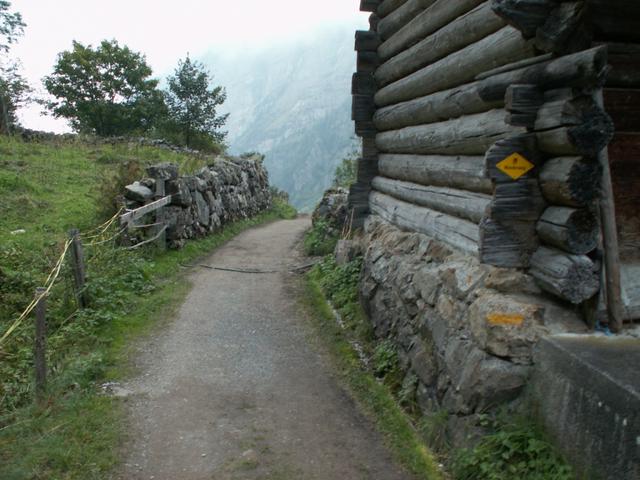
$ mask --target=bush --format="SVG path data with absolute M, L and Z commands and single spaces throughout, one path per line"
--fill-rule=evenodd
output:
M 523 419 L 512 423 L 498 422 L 493 423 L 494 433 L 484 436 L 475 448 L 461 450 L 453 461 L 453 472 L 457 480 L 572 480 L 574 476 L 571 469 L 560 456 L 537 428 Z
M 331 233 L 332 229 L 327 221 L 323 219 L 319 219 L 314 222 L 312 227 L 305 235 L 303 245 L 305 253 L 310 256 L 322 256 L 327 255 L 333 252 L 339 238 Z
M 99 193 L 102 200 L 99 204 L 101 217 L 108 218 L 115 214 L 120 207 L 119 203 L 125 191 L 125 187 L 143 178 L 145 175 L 144 169 L 140 162 L 134 159 L 125 159 L 115 156 L 111 153 L 106 153 L 97 159 L 102 163 L 115 163 L 114 171 L 104 171 L 102 180 L 99 183 Z

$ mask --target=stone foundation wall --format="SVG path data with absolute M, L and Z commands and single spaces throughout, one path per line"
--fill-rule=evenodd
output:
M 132 209 L 137 208 L 153 200 L 155 188 L 156 178 L 165 180 L 166 195 L 172 195 L 171 205 L 165 208 L 165 217 L 168 225 L 167 238 L 169 248 L 181 248 L 187 239 L 202 237 L 218 230 L 227 223 L 253 216 L 271 206 L 271 197 L 267 172 L 263 165 L 261 156 L 257 155 L 245 158 L 227 157 L 219 157 L 210 165 L 199 170 L 195 175 L 179 176 L 177 165 L 165 164 L 152 166 L 147 169 L 148 177 L 126 187 L 125 196 L 126 207 Z
M 425 415 L 446 412 L 448 440 L 455 446 L 466 445 L 469 435 L 474 433 L 478 414 L 487 413 L 499 407 L 516 404 L 529 378 L 533 361 L 533 349 L 540 338 L 551 333 L 586 331 L 586 326 L 577 312 L 543 295 L 530 276 L 512 269 L 502 269 L 480 264 L 477 259 L 455 252 L 423 234 L 404 232 L 373 215 L 366 221 L 364 242 L 366 248 L 360 298 L 378 337 L 389 339 L 397 346 L 401 367 L 406 374 L 405 386 L 413 379 L 417 403 Z

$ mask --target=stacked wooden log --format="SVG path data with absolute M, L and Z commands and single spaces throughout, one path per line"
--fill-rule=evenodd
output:
M 593 101 L 593 93 L 605 84 L 620 89 L 640 84 L 636 69 L 640 62 L 640 50 L 618 47 L 614 74 L 608 77 L 608 45 L 591 47 L 605 21 L 593 19 L 593 11 L 604 8 L 599 0 L 570 1 L 548 0 L 362 0 L 362 9 L 371 13 L 371 31 L 357 33 L 358 71 L 353 77 L 354 121 L 370 157 L 363 155 L 362 172 L 353 192 L 359 202 L 373 189 L 368 201 L 370 211 L 403 228 L 419 231 L 465 251 L 479 255 L 484 262 L 503 267 L 529 268 L 545 290 L 576 304 L 593 296 L 598 288 L 598 268 L 589 255 L 598 247 L 599 229 L 596 207 L 601 171 L 595 157 L 611 140 L 614 128 L 609 115 Z M 624 122 L 637 125 L 640 119 L 633 111 L 624 111 L 625 90 L 616 102 L 613 91 L 609 101 L 618 104 Z M 625 23 L 625 41 L 634 36 L 631 20 Z

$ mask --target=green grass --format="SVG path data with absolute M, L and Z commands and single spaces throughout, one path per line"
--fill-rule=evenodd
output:
M 117 447 L 123 437 L 121 403 L 98 394 L 98 384 L 120 380 L 130 373 L 128 360 L 132 341 L 169 318 L 191 288 L 183 274 L 182 264 L 192 263 L 247 228 L 282 217 L 292 218 L 294 211 L 277 201 L 272 210 L 228 226 L 219 233 L 188 243 L 183 250 L 160 253 L 152 248 L 133 251 L 118 249 L 112 243 L 86 248 L 88 281 L 87 290 L 92 302 L 88 309 L 76 311 L 70 272 L 66 266 L 47 301 L 49 386 L 44 404 L 33 406 L 32 365 L 32 326 L 27 318 L 0 348 L 0 479 L 104 479 L 118 461 Z M 0 137 L 0 254 L 0 332 L 4 332 L 31 299 L 35 287 L 42 285 L 55 260 L 59 257 L 67 228 L 75 226 L 85 230 L 101 221 L 103 203 L 99 186 L 107 175 L 122 162 L 136 161 L 141 164 L 165 161 L 179 163 L 186 172 L 198 167 L 203 160 L 150 148 L 129 148 L 125 146 L 92 146 L 80 144 L 27 144 L 15 139 Z M 24 229 L 25 233 L 13 236 L 10 231 Z
M 306 277 L 306 289 L 305 304 L 312 314 L 315 330 L 332 355 L 337 367 L 353 395 L 362 408 L 375 422 L 378 428 L 384 435 L 391 450 L 398 461 L 419 478 L 434 480 L 443 478 L 434 457 L 421 440 L 410 419 L 398 405 L 389 387 L 376 379 L 374 375 L 363 367 L 357 353 L 348 341 L 352 338 L 360 340 L 366 345 L 371 337 L 367 330 L 364 314 L 354 299 L 358 297 L 353 288 L 358 260 L 344 268 L 335 267 L 331 260 L 327 260 L 317 267 Z M 337 323 L 325 296 L 329 285 L 334 286 L 327 296 L 341 299 L 336 306 L 340 313 L 346 314 L 346 329 L 341 328 Z
M 303 242 L 303 248 L 306 255 L 313 256 L 323 256 L 334 252 L 334 250 L 338 241 L 338 237 L 329 233 L 331 230 L 327 221 L 322 219 L 320 219 L 315 221 L 310 229 L 305 234 Z

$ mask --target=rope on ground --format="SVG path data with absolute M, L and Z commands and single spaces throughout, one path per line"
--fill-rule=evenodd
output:
M 41 295 L 35 297 L 18 318 L 0 338 L 0 345 L 2 345 L 6 339 L 10 336 L 33 310 L 41 299 L 49 294 L 60 273 L 67 253 L 72 241 L 68 240 L 65 244 L 63 251 L 55 266 L 48 276 L 44 286 L 45 290 Z
M 220 271 L 240 273 L 251 274 L 264 274 L 287 273 L 293 273 L 311 268 L 319 262 L 314 262 L 286 269 L 276 270 L 259 269 L 216 266 L 201 264 L 194 265 L 186 264 L 179 264 L 186 268 L 202 267 L 203 268 Z

